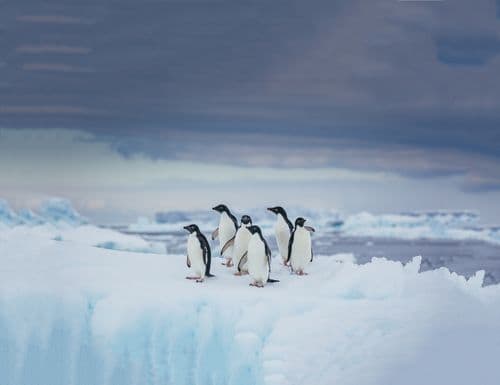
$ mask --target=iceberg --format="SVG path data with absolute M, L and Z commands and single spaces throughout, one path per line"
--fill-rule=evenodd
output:
M 40 215 L 28 209 L 21 209 L 17 214 L 12 211 L 6 201 L 0 199 L 0 240 L 6 240 L 12 238 L 29 240 L 31 242 L 47 239 L 63 242 L 86 245 L 107 249 L 147 253 L 156 253 L 163 254 L 167 251 L 164 242 L 148 241 L 136 235 L 125 234 L 111 229 L 99 227 L 91 224 L 73 208 L 69 201 L 61 198 L 53 198 L 42 203 L 39 211 Z
M 6 200 L 0 199 L 0 226 L 5 227 L 9 226 L 8 227 L 17 225 L 21 223 L 22 222 L 20 218 L 16 215 L 7 202 Z
M 394 238 L 399 239 L 442 239 L 465 240 L 476 240 L 494 243 L 500 243 L 498 228 L 479 225 L 479 215 L 473 212 L 465 211 L 453 212 L 436 212 L 388 214 L 377 215 L 366 212 L 348 216 L 339 228 L 341 235 L 345 236 Z
M 443 269 L 420 272 L 420 256 L 405 264 L 378 258 L 360 266 L 350 254 L 317 256 L 304 277 L 292 275 L 274 259 L 272 276 L 282 282 L 260 289 L 248 287 L 249 277 L 236 277 L 214 260 L 213 271 L 216 276 L 199 285 L 183 278 L 188 274 L 184 255 L 162 255 L 113 251 L 77 243 L 40 238 L 28 242 L 21 236 L 10 236 L 0 241 L 0 383 L 17 385 L 92 384 L 191 384 L 276 385 L 280 384 L 343 385 L 410 384 L 498 385 L 497 359 L 500 354 L 500 285 L 483 286 L 484 272 L 480 271 L 468 279 Z
M 35 213 L 31 210 L 27 209 L 20 209 L 18 213 L 18 217 L 19 217 L 23 224 L 30 226 L 41 225 L 45 223 L 45 221 L 42 217 Z
M 65 225 L 76 226 L 88 223 L 88 220 L 80 215 L 73 207 L 69 200 L 62 198 L 52 198 L 47 200 L 40 205 L 39 211 L 42 217 L 48 222 L 57 225 Z

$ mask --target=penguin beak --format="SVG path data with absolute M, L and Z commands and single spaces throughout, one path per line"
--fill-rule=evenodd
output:
M 184 226 L 183 228 L 188 231 L 190 231 L 189 228 L 189 226 Z
M 267 210 L 273 212 L 274 214 L 274 209 L 272 208 L 267 208 Z
M 217 208 L 218 207 L 213 207 L 212 210 L 217 211 L 218 211 Z

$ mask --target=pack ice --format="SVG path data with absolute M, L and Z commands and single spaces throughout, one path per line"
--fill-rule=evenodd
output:
M 23 232 L 2 231 L 0 242 L 0 385 L 97 385 L 221 384 L 402 385 L 467 384 L 498 385 L 498 358 L 500 354 L 500 285 L 482 286 L 484 272 L 467 279 L 443 269 L 419 273 L 420 257 L 415 257 L 408 265 L 375 258 L 369 264 L 358 265 L 351 255 L 317 256 L 309 268 L 309 276 L 293 276 L 274 259 L 272 276 L 282 281 L 262 289 L 250 288 L 248 277 L 235 277 L 214 258 L 213 269 L 216 276 L 199 285 L 183 278 L 188 274 L 184 255 L 167 255 L 110 250 L 95 247 L 83 242 L 60 241 Z

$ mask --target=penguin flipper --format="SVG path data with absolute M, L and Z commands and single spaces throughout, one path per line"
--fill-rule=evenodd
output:
M 313 250 L 311 247 L 311 257 L 310 262 L 314 261 L 313 260 Z
M 275 279 L 268 278 L 267 282 L 270 283 L 275 283 L 280 282 L 279 280 Z
M 238 266 L 237 268 L 240 273 L 241 271 L 243 266 L 247 261 L 248 260 L 247 256 L 248 252 L 246 251 L 241 258 L 238 264 Z
M 219 234 L 219 229 L 218 227 L 212 232 L 211 236 L 212 240 L 214 240 L 218 238 Z
M 315 229 L 313 227 L 309 226 L 304 226 L 304 228 L 310 232 L 315 232 Z
M 229 239 L 223 247 L 222 247 L 221 251 L 221 255 L 223 255 L 226 250 L 231 246 L 234 244 L 235 236 L 233 236 L 230 240 Z
M 288 251 L 286 261 L 287 264 L 289 262 L 291 257 L 292 247 L 294 240 L 295 231 L 294 230 L 291 234 L 289 241 L 288 247 Z
M 191 262 L 189 258 L 189 256 L 187 256 L 186 259 L 186 263 L 188 268 L 192 267 L 191 266 Z

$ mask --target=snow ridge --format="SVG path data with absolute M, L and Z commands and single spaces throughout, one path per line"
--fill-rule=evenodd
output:
M 129 385 L 158 384 L 277 385 L 281 384 L 352 385 L 445 383 L 470 384 L 471 373 L 480 374 L 481 385 L 497 385 L 496 360 L 500 352 L 500 285 L 482 286 L 483 273 L 479 272 L 468 280 L 445 269 L 420 273 L 420 256 L 405 264 L 375 257 L 369 264 L 358 265 L 351 255 L 317 256 L 305 277 L 292 276 L 277 260 L 273 261 L 273 275 L 282 282 L 259 289 L 248 287 L 248 277 L 236 277 L 216 262 L 213 267 L 216 277 L 199 284 L 186 280 L 185 256 L 130 253 L 94 248 L 81 244 L 42 239 L 32 243 L 13 237 L 0 244 L 1 267 L 0 272 L 0 383 L 25 385 L 40 384 L 112 384 Z

